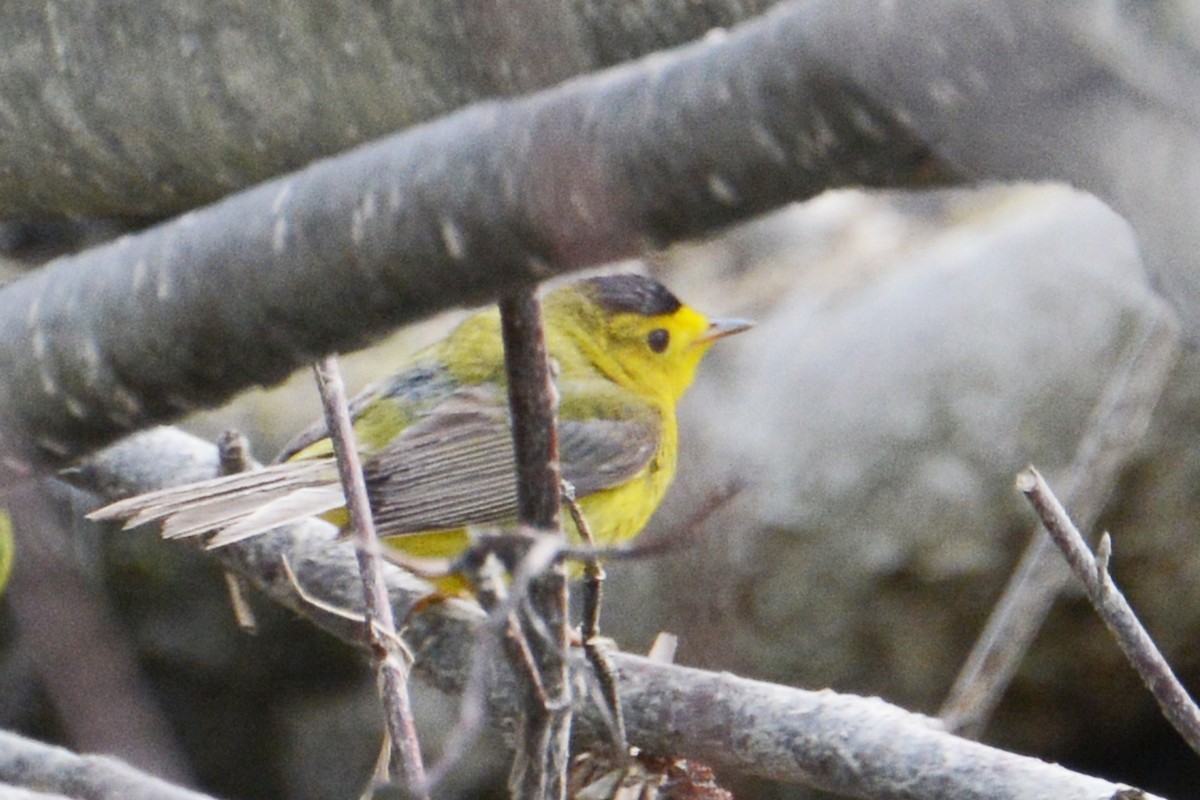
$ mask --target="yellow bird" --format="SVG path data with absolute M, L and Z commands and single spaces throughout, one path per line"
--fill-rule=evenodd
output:
M 642 530 L 661 501 L 676 472 L 678 433 L 675 408 L 694 378 L 699 363 L 715 340 L 747 329 L 752 324 L 743 320 L 711 320 L 683 303 L 657 281 L 637 275 L 621 274 L 579 280 L 548 293 L 542 301 L 546 343 L 556 377 L 561 472 L 572 487 L 598 545 L 629 541 Z M 468 317 L 444 339 L 415 354 L 397 374 L 363 391 L 350 407 L 377 531 L 398 551 L 414 558 L 454 558 L 468 546 L 468 527 L 511 523 L 516 517 L 516 481 L 499 313 L 494 307 Z M 91 513 L 91 519 L 126 519 L 126 528 L 161 520 L 165 538 L 214 533 L 209 546 L 227 544 L 309 516 L 320 515 L 343 527 L 347 518 L 330 441 L 323 421 L 295 437 L 273 466 L 137 496 Z M 464 584 L 452 576 L 438 585 L 445 591 L 462 592 Z M 573 523 L 567 520 L 567 532 L 577 538 Z

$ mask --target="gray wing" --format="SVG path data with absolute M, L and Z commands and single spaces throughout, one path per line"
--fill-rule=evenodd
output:
M 409 427 L 395 441 L 365 459 L 363 468 L 377 528 L 382 537 L 431 530 L 450 530 L 467 526 L 499 523 L 515 517 L 516 485 L 512 440 L 506 400 L 502 390 L 493 386 L 462 387 Z
M 563 478 L 573 485 L 578 498 L 627 482 L 648 466 L 659 449 L 662 435 L 662 419 L 656 410 L 609 381 L 598 379 L 578 379 L 559 382 L 561 396 L 560 415 L 570 419 L 559 424 L 560 461 Z
M 515 462 L 505 390 L 492 385 L 461 388 L 406 430 L 396 441 L 364 460 L 364 470 L 378 531 L 383 537 L 433 530 L 451 530 L 472 525 L 500 524 L 513 520 L 517 514 Z M 623 418 L 564 421 L 559 424 L 560 463 L 564 478 L 572 483 L 578 498 L 621 483 L 636 475 L 649 463 L 658 447 L 661 424 L 652 412 Z
M 563 478 L 573 485 L 577 499 L 622 483 L 632 478 L 649 464 L 658 448 L 661 427 L 656 418 L 645 417 L 629 419 L 592 419 L 584 421 L 566 421 L 559 425 L 560 464 Z

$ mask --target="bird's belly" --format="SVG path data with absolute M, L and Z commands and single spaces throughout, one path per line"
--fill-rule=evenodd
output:
M 623 543 L 636 537 L 646 525 L 659 504 L 669 484 L 670 476 L 664 471 L 648 468 L 624 484 L 588 495 L 579 501 L 580 508 L 598 546 L 610 546 Z M 569 514 L 564 512 L 564 529 L 575 542 L 580 539 Z

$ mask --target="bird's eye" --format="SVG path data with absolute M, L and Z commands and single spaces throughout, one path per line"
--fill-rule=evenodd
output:
M 667 330 L 661 328 L 652 330 L 648 335 L 646 339 L 651 350 L 656 353 L 661 353 L 665 351 L 669 344 L 670 336 Z

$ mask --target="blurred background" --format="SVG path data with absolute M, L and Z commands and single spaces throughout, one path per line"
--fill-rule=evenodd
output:
M 1032 462 L 1057 486 L 1065 481 L 1104 394 L 1148 340 L 1178 342 L 1154 353 L 1170 362 L 1148 432 L 1123 463 L 1098 525 L 1114 536 L 1113 574 L 1187 686 L 1200 686 L 1200 557 L 1195 546 L 1200 508 L 1200 364 L 1194 348 L 1200 317 L 1197 286 L 1200 3 L 1106 3 L 1077 1 L 1048 10 L 1022 3 L 810 4 L 817 29 L 859 12 L 858 38 L 812 38 L 821 62 L 925 138 L 951 188 L 835 189 L 735 228 L 613 269 L 648 271 L 708 314 L 756 318 L 759 327 L 714 349 L 681 411 L 682 445 L 678 482 L 641 541 L 664 542 L 664 553 L 611 564 L 603 628 L 625 651 L 644 652 L 660 630 L 680 636 L 678 662 L 799 686 L 875 695 L 912 710 L 936 715 L 1033 531 L 1031 514 L 1013 487 L 1014 474 Z M 237 629 L 221 572 L 201 553 L 157 541 L 153 532 L 115 533 L 80 523 L 89 499 L 64 493 L 60 529 L 18 532 L 14 575 L 0 601 L 0 726 L 83 750 L 115 753 L 146 769 L 229 799 L 357 797 L 376 759 L 381 725 L 372 673 L 358 653 L 252 595 L 260 630 L 253 637 Z M 1200 780 L 1200 762 L 1172 732 L 1084 599 L 1071 588 L 1055 606 L 984 732 L 983 741 L 1180 798 Z M 263 460 L 320 413 L 310 377 L 301 373 L 282 387 L 254 392 L 184 424 L 207 439 L 230 427 L 246 432 Z M 144 217 L 36 213 L 0 226 L 3 266 L 13 275 L 145 224 Z M 458 314 L 404 330 L 344 364 L 352 390 L 387 373 L 405 354 L 445 333 Z M 507 754 L 474 750 L 442 797 L 498 797 Z M 454 700 L 417 688 L 424 742 L 433 754 L 454 716 Z M 673 35 L 683 39 L 758 11 L 757 4 L 707 4 Z M 391 34 L 354 26 L 385 18 L 349 2 L 334 32 L 369 43 Z M 743 797 L 809 797 L 808 792 L 721 777 Z M 709 501 L 732 487 L 738 491 L 711 514 Z M 594 63 L 622 56 L 610 42 Z

